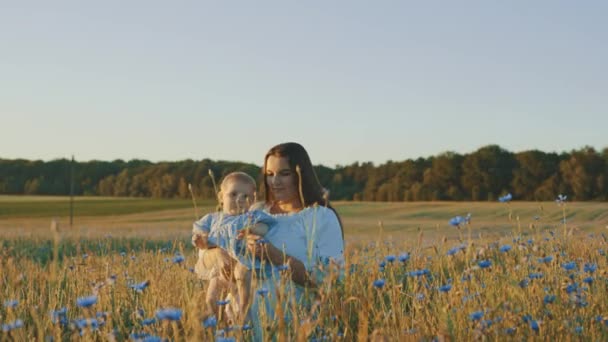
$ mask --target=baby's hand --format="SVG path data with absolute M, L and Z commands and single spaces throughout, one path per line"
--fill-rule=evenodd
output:
M 209 245 L 207 241 L 208 239 L 209 234 L 207 233 L 194 233 L 192 237 L 192 245 L 200 249 L 205 249 L 209 248 Z

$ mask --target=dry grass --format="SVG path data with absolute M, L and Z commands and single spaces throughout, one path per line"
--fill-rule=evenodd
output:
M 561 221 L 565 211 L 554 203 L 440 203 L 335 203 L 346 227 L 347 255 L 344 278 L 339 281 L 331 275 L 319 290 L 315 310 L 299 310 L 298 320 L 286 325 L 280 320 L 262 320 L 269 333 L 280 339 L 379 340 L 484 340 L 524 339 L 537 340 L 608 340 L 608 328 L 604 317 L 608 315 L 608 260 L 605 252 L 608 248 L 603 232 L 608 221 L 604 203 L 567 203 L 565 226 Z M 204 328 L 202 321 L 204 287 L 189 270 L 195 264 L 195 256 L 188 243 L 193 214 L 191 209 L 173 209 L 123 215 L 77 217 L 72 231 L 67 228 L 65 216 L 60 218 L 60 234 L 50 231 L 50 217 L 3 219 L 0 223 L 2 239 L 0 301 L 19 300 L 14 308 L 5 306 L 0 309 L 0 323 L 9 324 L 21 319 L 24 326 L 1 334 L 0 339 L 29 340 L 52 336 L 57 340 L 84 338 L 90 340 L 125 339 L 135 332 L 177 340 L 212 339 L 219 328 L 224 329 L 224 338 L 252 339 L 251 333 L 236 329 L 228 331 L 224 321 L 214 328 Z M 144 319 L 153 317 L 158 308 L 177 307 L 183 314 L 177 322 L 161 321 L 143 326 Z M 456 229 L 447 223 L 452 216 L 465 214 L 472 213 L 472 224 Z M 76 298 L 97 293 L 98 302 L 89 309 L 77 307 Z M 67 306 L 67 326 L 54 322 L 48 312 Z M 128 286 L 146 280 L 151 285 L 139 294 Z M 186 258 L 179 264 L 171 261 L 176 252 Z M 85 317 L 90 321 L 86 329 L 78 326 Z M 408 261 L 391 260 L 407 254 Z M 511 251 L 502 252 L 501 247 L 509 244 Z

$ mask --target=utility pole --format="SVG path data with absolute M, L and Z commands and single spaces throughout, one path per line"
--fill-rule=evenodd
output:
M 73 195 L 74 189 L 74 155 L 72 155 L 70 166 L 70 227 L 72 227 L 73 223 L 73 215 L 74 193 Z

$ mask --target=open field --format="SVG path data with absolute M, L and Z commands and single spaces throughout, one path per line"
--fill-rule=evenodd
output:
M 608 340 L 608 243 L 604 233 L 608 224 L 608 205 L 604 203 L 568 203 L 560 207 L 555 202 L 467 203 L 436 202 L 428 203 L 371 203 L 339 202 L 334 204 L 343 218 L 347 243 L 344 276 L 340 279 L 330 272 L 318 293 L 318 306 L 300 308 L 296 313 L 300 319 L 287 326 L 282 320 L 263 318 L 265 336 L 285 340 L 401 340 L 427 341 L 435 338 L 454 341 L 483 340 Z M 68 340 L 72 339 L 99 340 L 177 340 L 252 340 L 252 331 L 221 320 L 215 324 L 205 324 L 203 300 L 205 285 L 191 271 L 197 257 L 189 244 L 190 228 L 195 215 L 189 201 L 89 198 L 76 200 L 74 227 L 69 228 L 66 198 L 4 198 L 0 199 L 0 308 L 1 340 Z M 472 214 L 471 223 L 458 229 L 447 224 L 451 217 Z M 90 306 L 79 304 L 76 299 L 93 295 L 96 302 Z M 201 214 L 214 209 L 214 203 L 204 203 L 199 209 Z M 54 216 L 59 224 L 59 233 L 52 232 L 49 225 Z M 285 294 L 257 292 L 260 300 Z M 174 308 L 175 318 L 167 318 L 160 310 Z M 139 292 L 132 287 L 145 281 L 147 285 Z
M 0 196 L 0 237 L 8 238 L 25 237 L 39 237 L 47 235 L 51 220 L 56 219 L 66 236 L 77 234 L 83 237 L 101 237 L 106 236 L 154 239 L 188 238 L 195 215 L 191 200 L 77 197 L 75 201 L 75 214 L 73 228 L 69 227 L 69 199 L 65 197 L 19 196 Z M 372 236 L 377 237 L 380 231 L 386 238 L 405 239 L 416 238 L 420 230 L 428 238 L 433 239 L 444 235 L 451 239 L 460 235 L 458 230 L 448 224 L 450 218 L 471 213 L 472 219 L 470 227 L 474 236 L 482 235 L 501 236 L 515 228 L 526 230 L 532 228 L 549 228 L 561 225 L 565 209 L 552 202 L 513 202 L 509 203 L 473 202 L 416 202 L 394 203 L 372 202 L 337 202 L 333 204 L 341 216 L 345 227 L 346 240 L 356 240 Z M 565 210 L 568 225 L 577 232 L 596 232 L 608 226 L 608 204 L 599 202 L 567 203 Z M 209 201 L 198 204 L 199 215 L 215 210 L 215 203 Z

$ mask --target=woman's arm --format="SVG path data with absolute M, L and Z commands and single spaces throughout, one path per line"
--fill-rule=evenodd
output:
M 303 263 L 297 259 L 284 253 L 273 245 L 269 243 L 261 244 L 257 241 L 263 237 L 252 234 L 248 234 L 247 237 L 247 246 L 249 251 L 258 258 L 267 260 L 273 265 L 288 265 L 291 271 L 293 281 L 297 284 L 302 286 L 315 287 L 316 285 L 312 279 L 309 276 Z

